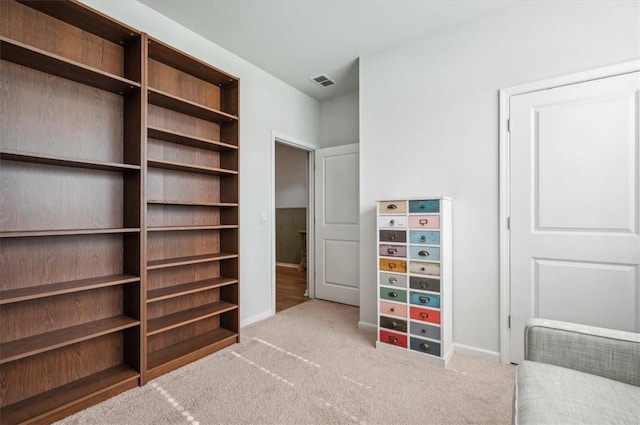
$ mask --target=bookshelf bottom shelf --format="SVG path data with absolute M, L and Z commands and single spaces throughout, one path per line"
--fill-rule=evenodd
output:
M 234 343 L 238 342 L 238 333 L 223 328 L 219 328 L 214 330 L 153 352 L 149 353 L 148 358 L 148 371 L 146 377 L 150 380 L 219 350 Z
M 139 373 L 127 365 L 123 364 L 102 371 L 7 406 L 2 408 L 2 423 L 20 424 L 49 423 L 67 416 L 129 389 L 134 388 L 138 386 Z

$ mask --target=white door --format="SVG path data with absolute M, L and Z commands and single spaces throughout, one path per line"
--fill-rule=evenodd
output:
M 323 149 L 315 150 L 315 204 L 316 262 L 315 297 L 321 299 L 359 306 L 359 210 L 358 171 L 359 157 L 357 144 L 353 144 Z
M 524 355 L 523 322 L 534 317 L 573 322 L 636 332 L 640 332 L 640 297 L 639 178 L 640 72 L 606 78 L 514 96 L 510 98 L 510 207 L 511 211 L 510 266 L 511 362 L 520 362 Z

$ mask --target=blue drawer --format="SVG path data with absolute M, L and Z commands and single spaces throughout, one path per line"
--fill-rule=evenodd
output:
M 410 246 L 410 258 L 415 259 L 421 260 L 436 261 L 440 261 L 440 248 L 436 247 L 412 246 Z
M 429 325 L 425 323 L 416 322 L 410 321 L 410 330 L 411 334 L 417 335 L 423 337 L 437 340 L 441 340 L 441 328 L 439 327 Z
M 441 353 L 440 343 L 435 342 L 412 337 L 410 340 L 410 348 L 413 350 L 429 354 L 440 357 Z
M 417 200 L 413 201 L 409 201 L 409 213 L 436 213 L 440 212 L 440 208 L 439 200 Z
M 416 305 L 426 306 L 438 308 L 440 307 L 440 295 L 435 295 L 423 293 L 419 293 L 411 291 L 410 294 L 410 303 Z
M 436 245 L 440 245 L 440 231 L 410 231 L 410 243 L 429 244 Z

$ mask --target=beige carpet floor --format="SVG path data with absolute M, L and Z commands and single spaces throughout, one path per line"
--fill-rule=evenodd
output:
M 358 308 L 317 300 L 313 300 L 284 311 L 271 318 L 244 328 L 241 334 L 241 342 L 152 381 L 145 386 L 131 390 L 63 420 L 59 424 L 155 424 L 297 424 L 510 424 L 515 366 L 493 363 L 477 358 L 456 354 L 446 369 L 375 350 L 375 333 L 357 330 Z

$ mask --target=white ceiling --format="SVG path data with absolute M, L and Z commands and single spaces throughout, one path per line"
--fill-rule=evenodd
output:
M 358 58 L 364 53 L 380 50 L 430 32 L 473 19 L 511 4 L 511 0 L 244 0 L 138 0 L 148 6 L 275 76 L 290 85 L 319 100 L 332 98 L 358 90 Z M 321 73 L 327 74 L 338 83 L 333 87 L 321 88 L 309 80 Z

